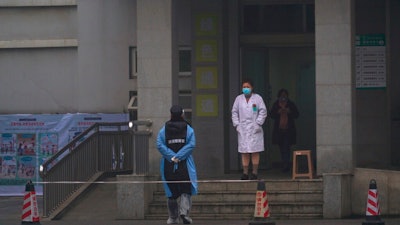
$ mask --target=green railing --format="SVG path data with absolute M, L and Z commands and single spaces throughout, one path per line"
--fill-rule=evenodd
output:
M 40 166 L 40 175 L 43 181 L 43 216 L 51 219 L 55 218 L 73 201 L 94 182 L 98 180 L 103 176 L 125 173 L 141 174 L 145 175 L 148 171 L 148 153 L 151 121 L 134 121 L 131 123 L 96 123 L 76 137 L 64 147 Z M 142 126 L 146 127 L 141 129 Z

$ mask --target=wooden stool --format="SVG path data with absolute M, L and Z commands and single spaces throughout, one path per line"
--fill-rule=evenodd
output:
M 313 177 L 313 169 L 311 155 L 311 150 L 297 150 L 293 152 L 293 166 L 292 171 L 293 169 L 292 175 L 292 179 L 296 179 L 298 177 L 307 177 L 310 179 L 314 178 Z M 306 156 L 307 160 L 308 172 L 306 173 L 299 173 L 298 170 L 298 165 L 297 160 L 298 156 Z

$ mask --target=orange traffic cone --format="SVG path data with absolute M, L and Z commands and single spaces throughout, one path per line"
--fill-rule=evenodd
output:
M 267 194 L 265 187 L 265 183 L 264 182 L 260 180 L 258 183 L 257 188 L 255 206 L 254 219 L 255 221 L 249 223 L 249 225 L 275 225 L 275 222 L 270 221 L 266 221 L 266 219 L 270 217 L 270 213 L 268 201 Z
M 380 219 L 380 212 L 377 187 L 376 181 L 373 178 L 370 182 L 369 187 L 367 202 L 366 215 L 366 221 L 361 224 L 364 225 L 373 224 L 378 225 L 382 225 L 386 224 Z
M 23 207 L 22 212 L 22 223 L 20 224 L 36 224 L 40 225 L 39 219 L 39 215 L 37 201 L 33 183 L 31 182 L 33 181 L 29 181 L 26 185 Z

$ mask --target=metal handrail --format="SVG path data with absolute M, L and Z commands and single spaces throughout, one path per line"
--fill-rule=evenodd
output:
M 151 121 L 133 121 L 133 124 L 123 123 L 96 123 L 80 134 L 40 166 L 40 175 L 43 181 L 43 217 L 55 217 L 87 188 L 95 181 L 105 174 L 113 174 L 134 172 L 134 174 L 147 174 L 148 170 L 148 151 L 149 147 L 148 142 L 152 131 L 148 128 L 152 125 Z M 146 126 L 147 129 L 139 129 L 139 126 Z

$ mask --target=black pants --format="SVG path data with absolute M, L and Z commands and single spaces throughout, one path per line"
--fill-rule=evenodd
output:
M 176 164 L 176 163 L 165 160 L 164 167 L 164 176 L 165 174 L 166 181 L 173 181 L 167 184 L 172 194 L 171 198 L 175 199 L 181 196 L 181 194 L 185 193 L 190 195 L 191 193 L 191 184 L 189 176 L 187 167 L 186 160 L 184 160 Z
M 281 158 L 284 164 L 284 166 L 288 166 L 290 162 L 290 152 L 291 154 L 290 147 L 289 136 L 289 132 L 288 132 L 284 130 L 280 130 L 279 133 L 279 145 L 281 156 Z

